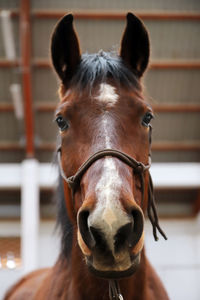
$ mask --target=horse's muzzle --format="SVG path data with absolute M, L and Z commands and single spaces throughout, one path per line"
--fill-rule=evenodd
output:
M 95 213 L 95 210 L 91 212 L 85 208 L 80 210 L 78 216 L 79 244 L 80 247 L 87 258 L 87 262 L 90 270 L 98 276 L 109 278 L 113 278 L 129 276 L 135 271 L 140 259 L 140 252 L 143 246 L 143 231 L 144 219 L 142 211 L 139 207 L 133 207 L 128 214 L 124 212 L 119 212 L 120 219 L 117 219 L 111 223 L 107 224 L 101 216 Z M 86 247 L 88 251 L 85 251 Z

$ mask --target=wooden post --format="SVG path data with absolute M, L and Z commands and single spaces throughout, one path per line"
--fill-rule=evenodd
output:
M 31 49 L 30 26 L 30 0 L 21 0 L 20 15 L 20 24 L 21 46 L 21 58 L 22 80 L 23 89 L 24 105 L 25 128 L 26 142 L 26 156 L 30 158 L 30 157 L 34 157 L 34 131 L 32 101 L 31 75 Z

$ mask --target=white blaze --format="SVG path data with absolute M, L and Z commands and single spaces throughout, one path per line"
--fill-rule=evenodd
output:
M 105 143 L 105 147 L 107 148 L 111 148 L 111 142 L 109 132 L 109 127 L 107 115 L 105 114 L 102 120 L 102 126 L 104 135 Z
M 103 231 L 107 238 L 106 238 L 111 250 L 114 252 L 114 242 L 113 238 L 118 229 L 125 224 L 129 222 L 129 219 L 127 215 L 124 211 L 122 206 L 119 200 L 122 183 L 117 167 L 115 160 L 111 157 L 105 157 L 103 161 L 102 173 L 100 178 L 96 186 L 95 191 L 97 199 L 97 204 L 95 210 L 91 214 L 89 218 L 89 225 L 95 226 Z M 108 84 L 102 83 L 100 86 L 100 93 L 96 99 L 110 106 L 114 105 L 118 99 L 118 96 L 115 91 L 115 88 Z M 112 148 L 111 138 L 112 132 L 111 128 L 112 124 L 109 118 L 109 114 L 105 112 L 101 124 L 105 148 Z
M 121 211 L 121 206 L 119 200 L 119 193 L 122 183 L 120 178 L 114 161 L 113 158 L 105 158 L 103 166 L 103 170 L 102 175 L 96 187 L 96 191 L 98 202 L 98 207 L 101 211 L 101 219 L 109 225 L 111 232 L 113 226 L 115 222 L 117 222 L 119 216 L 116 215 L 116 211 Z

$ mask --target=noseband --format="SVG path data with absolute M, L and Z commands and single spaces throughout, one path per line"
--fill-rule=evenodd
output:
M 119 159 L 125 163 L 133 169 L 134 173 L 138 174 L 142 174 L 147 170 L 150 168 L 150 161 L 148 165 L 144 165 L 143 163 L 139 162 L 125 153 L 118 150 L 112 149 L 104 149 L 99 151 L 98 151 L 87 159 L 81 166 L 76 173 L 76 174 L 70 177 L 66 177 L 64 172 L 62 168 L 60 168 L 62 177 L 63 177 L 66 182 L 67 182 L 73 193 L 74 194 L 77 188 L 80 184 L 81 179 L 84 174 L 94 162 L 104 157 L 110 156 L 115 157 Z M 59 148 L 58 151 L 58 158 L 60 167 L 61 167 L 61 148 Z
M 80 185 L 81 178 L 90 167 L 93 163 L 102 158 L 107 157 L 115 157 L 123 162 L 133 169 L 134 175 L 139 175 L 140 180 L 141 184 L 142 204 L 143 206 L 144 202 L 144 194 L 145 186 L 144 175 L 146 171 L 148 171 L 151 165 L 151 157 L 149 154 L 149 161 L 147 165 L 143 164 L 142 162 L 138 162 L 137 160 L 125 153 L 115 149 L 105 149 L 98 151 L 94 154 L 89 157 L 80 167 L 76 173 L 72 176 L 66 177 L 65 173 L 62 167 L 61 156 L 61 147 L 59 147 L 57 151 L 58 156 L 58 160 L 60 171 L 62 177 L 67 183 L 72 192 L 72 199 L 74 204 L 74 199 L 75 193 L 77 189 Z M 158 220 L 158 217 L 156 209 L 154 196 L 153 185 L 150 173 L 149 172 L 148 191 L 148 200 L 147 213 L 153 228 L 153 234 L 156 241 L 158 240 L 157 229 L 166 240 L 167 238 L 165 234 L 160 227 Z M 123 300 L 120 290 L 118 281 L 114 280 L 109 280 L 109 296 L 110 300 Z M 151 143 L 151 133 L 149 139 Z

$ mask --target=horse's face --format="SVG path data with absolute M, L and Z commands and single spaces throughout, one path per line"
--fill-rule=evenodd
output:
M 87 77 L 82 82 L 90 78 L 88 74 L 90 68 L 93 75 L 98 73 L 91 68 L 97 68 L 97 61 L 99 58 L 99 68 L 106 62 L 111 64 L 117 61 L 103 52 L 93 56 L 96 65 L 87 66 L 92 59 L 83 58 L 81 63 L 78 44 L 72 25 L 72 19 L 70 15 L 65 17 L 58 25 L 54 33 L 52 41 L 52 55 L 55 68 L 63 82 L 61 95 L 62 99 L 57 111 L 57 121 L 61 131 L 62 167 L 67 177 L 76 173 L 78 168 L 92 155 L 102 149 L 118 149 L 146 165 L 148 164 L 149 152 L 149 125 L 152 115 L 151 109 L 142 99 L 140 95 L 140 86 L 138 81 L 147 65 L 149 52 L 148 36 L 141 22 L 129 13 L 127 26 L 122 40 L 121 57 L 136 75 L 131 78 L 136 83 L 130 86 L 121 83 L 117 83 L 112 74 L 100 80 L 97 75 L 90 89 L 84 88 L 80 91 L 81 83 L 77 84 L 74 78 L 83 74 Z M 139 176 L 133 172 L 133 169 L 117 157 L 105 156 L 95 161 L 84 173 L 74 194 L 74 202 L 70 196 L 70 192 L 66 182 L 64 184 L 67 210 L 72 222 L 77 225 L 78 243 L 85 257 L 89 268 L 99 276 L 115 278 L 131 275 L 136 269 L 139 263 L 144 240 L 144 231 L 143 227 L 144 219 L 143 212 L 147 201 L 147 189 L 144 190 L 144 200 L 142 204 L 141 182 Z M 118 67 L 114 72 L 120 71 L 121 60 L 118 59 Z M 67 37 L 59 35 L 68 33 L 67 41 L 62 41 Z M 144 180 L 148 181 L 148 174 L 144 173 Z M 128 70 L 124 78 L 130 75 Z M 73 45 L 67 44 L 73 40 Z M 79 71 L 75 71 L 78 64 Z

